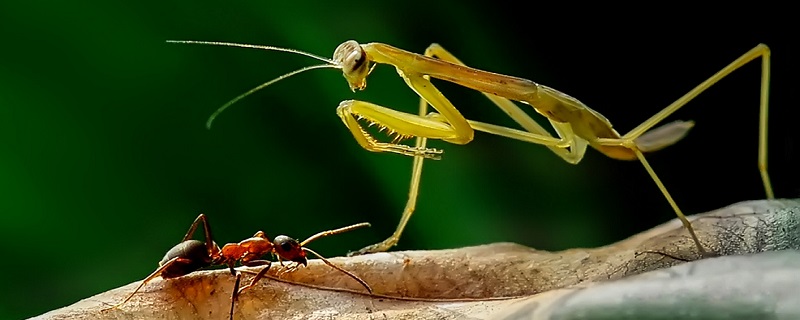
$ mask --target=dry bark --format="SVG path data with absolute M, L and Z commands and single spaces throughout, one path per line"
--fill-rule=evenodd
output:
M 701 259 L 694 244 L 678 221 L 674 220 L 616 243 L 604 247 L 547 252 L 509 243 L 500 243 L 448 250 L 388 252 L 347 258 L 331 258 L 332 262 L 354 273 L 370 284 L 376 295 L 367 295 L 358 283 L 317 260 L 310 260 L 308 267 L 282 275 L 280 281 L 263 280 L 240 297 L 235 306 L 234 319 L 495 319 L 570 319 L 570 314 L 583 316 L 600 300 L 614 298 L 615 288 L 626 288 L 626 293 L 644 290 L 653 294 L 649 304 L 639 305 L 623 293 L 614 303 L 619 306 L 643 306 L 645 311 L 674 307 L 682 295 L 691 296 L 692 290 L 669 287 L 705 274 L 685 285 L 690 287 L 708 279 L 716 279 L 718 285 L 742 285 L 742 275 L 734 272 L 758 268 L 765 270 L 772 268 L 800 267 L 800 254 L 779 257 L 769 256 L 766 265 L 756 263 L 749 254 L 800 248 L 800 200 L 760 200 L 743 202 L 691 217 L 698 236 L 707 250 L 718 256 L 737 256 L 708 259 L 681 266 L 677 265 Z M 72 305 L 40 315 L 40 319 L 227 319 L 233 280 L 227 269 L 197 272 L 176 279 L 151 281 L 123 307 L 105 312 L 99 310 L 121 301 L 138 285 L 139 281 L 82 300 Z M 774 306 L 783 299 L 800 299 L 799 296 L 773 294 L 778 285 L 800 285 L 800 280 L 793 278 L 757 281 L 748 288 L 756 290 L 763 285 L 766 297 L 764 302 Z M 589 313 L 601 318 L 603 313 Z M 617 314 L 608 318 L 625 318 Z M 668 318 L 677 315 L 666 312 Z

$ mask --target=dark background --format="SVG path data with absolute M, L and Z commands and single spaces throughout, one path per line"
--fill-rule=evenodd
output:
M 471 66 L 530 79 L 570 94 L 608 117 L 623 134 L 762 41 L 773 49 L 769 147 L 769 164 L 777 197 L 798 197 L 798 134 L 796 128 L 796 23 L 779 8 L 740 7 L 737 12 L 697 12 L 690 6 L 591 8 L 573 4 L 563 8 L 546 8 L 547 3 L 533 4 L 533 10 L 480 1 L 399 2 L 375 7 L 366 2 L 273 4 L 265 2 L 230 5 L 217 1 L 146 3 L 99 2 L 88 4 L 31 1 L 0 4 L 0 192 L 0 241 L 4 246 L 0 319 L 31 317 L 145 277 L 201 211 L 208 215 L 218 243 L 240 241 L 258 230 L 304 238 L 316 232 L 363 221 L 373 222 L 372 228 L 321 240 L 310 246 L 327 256 L 338 256 L 385 238 L 393 231 L 406 200 L 411 159 L 397 155 L 369 153 L 359 147 L 333 111 L 341 100 L 356 98 L 415 113 L 418 100 L 389 66 L 377 66 L 366 91 L 352 94 L 337 70 L 317 70 L 287 79 L 238 103 L 218 118 L 212 131 L 204 128 L 205 119 L 223 103 L 262 82 L 316 61 L 291 54 L 242 49 L 164 43 L 166 39 L 209 40 L 287 46 L 329 57 L 343 40 L 378 41 L 421 53 L 430 42 L 438 42 Z M 508 241 L 548 250 L 606 245 L 675 217 L 670 207 L 639 163 L 614 161 L 590 149 L 579 166 L 569 165 L 542 147 L 478 133 L 474 141 L 463 147 L 434 140 L 430 145 L 445 149 L 444 160 L 426 162 L 417 210 L 396 250 L 449 248 Z M 650 156 L 651 163 L 686 214 L 712 210 L 738 201 L 765 198 L 756 166 L 760 60 L 732 74 L 669 119 L 694 119 L 697 125 L 683 142 Z M 506 125 L 514 124 L 480 94 L 439 81 L 440 88 L 468 118 Z

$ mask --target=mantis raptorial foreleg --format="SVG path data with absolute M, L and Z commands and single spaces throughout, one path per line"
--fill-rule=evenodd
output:
M 380 252 L 387 251 L 397 243 L 415 209 L 419 191 L 419 186 L 421 179 L 421 173 L 425 157 L 421 155 L 416 155 L 413 160 L 410 187 L 406 204 L 401 216 L 401 219 L 392 235 L 383 241 L 366 247 L 354 252 L 347 253 L 349 255 L 362 254 L 374 252 Z M 425 137 L 417 136 L 415 140 L 415 149 L 425 149 L 427 140 Z M 424 116 L 427 112 L 428 103 L 420 97 L 419 110 L 419 115 Z

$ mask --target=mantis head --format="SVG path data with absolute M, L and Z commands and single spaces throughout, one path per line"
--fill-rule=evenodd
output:
M 361 46 L 354 40 L 348 40 L 337 47 L 333 55 L 333 63 L 341 67 L 344 76 L 353 92 L 357 89 L 362 90 L 366 88 L 366 79 L 372 69 L 370 68 L 368 56 Z

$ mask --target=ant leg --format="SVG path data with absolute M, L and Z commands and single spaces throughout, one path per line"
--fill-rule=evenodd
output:
M 251 287 L 266 274 L 270 267 L 272 262 L 267 260 L 254 260 L 246 263 L 243 265 L 250 266 L 257 266 L 266 265 L 266 267 L 257 273 L 255 277 L 251 281 L 249 284 L 240 288 L 241 279 L 242 273 L 235 270 L 231 265 L 230 268 L 232 274 L 235 274 L 236 278 L 231 298 L 230 316 L 230 320 L 233 320 L 233 315 L 235 302 L 240 294 Z
M 131 299 L 133 295 L 137 293 L 143 286 L 153 279 L 161 275 L 162 272 L 176 262 L 183 259 L 179 257 L 175 257 L 162 265 L 142 281 L 142 283 L 131 293 L 121 302 L 111 307 L 106 308 L 101 310 L 101 312 L 105 312 L 105 311 L 118 308 L 124 304 Z
M 229 320 L 233 320 L 234 305 L 238 295 L 237 292 L 240 285 L 241 278 L 241 274 L 242 273 L 234 271 L 231 267 L 231 271 L 234 272 L 236 277 L 233 290 L 232 291 L 231 302 L 229 314 Z
M 206 219 L 205 215 L 201 213 L 194 221 L 189 229 L 183 238 L 181 242 L 191 239 L 193 234 L 197 228 L 200 223 L 202 222 L 205 235 L 205 242 L 208 252 L 212 254 L 216 251 L 210 227 Z
M 296 271 L 299 267 L 300 263 L 293 262 L 287 266 L 282 265 L 276 276 L 281 278 L 284 274 L 289 273 Z
M 254 260 L 244 264 L 249 267 L 262 266 L 266 266 L 256 274 L 249 284 L 238 289 L 236 293 L 236 297 L 246 290 L 256 284 L 259 280 L 263 278 L 271 267 L 272 261 L 266 260 Z

